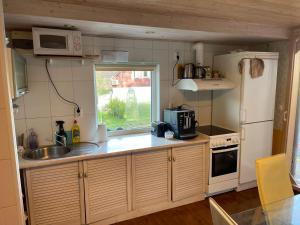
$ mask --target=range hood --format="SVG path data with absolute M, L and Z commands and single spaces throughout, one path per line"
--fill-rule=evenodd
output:
M 176 84 L 176 88 L 182 90 L 188 90 L 196 92 L 196 91 L 211 90 L 220 90 L 233 89 L 236 85 L 231 81 L 225 78 L 221 79 L 212 79 L 208 80 L 202 79 L 182 79 Z

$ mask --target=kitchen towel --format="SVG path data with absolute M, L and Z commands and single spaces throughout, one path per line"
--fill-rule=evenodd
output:
M 264 61 L 262 59 L 256 58 L 251 58 L 250 61 L 250 69 L 249 73 L 251 77 L 251 78 L 255 78 L 259 77 L 263 75 L 264 67 Z M 239 70 L 240 74 L 242 74 L 244 69 L 244 59 L 241 59 L 238 65 Z
M 250 74 L 252 78 L 256 78 L 261 76 L 263 75 L 264 67 L 264 61 L 262 59 L 256 58 L 252 58 L 254 59 L 250 59 Z

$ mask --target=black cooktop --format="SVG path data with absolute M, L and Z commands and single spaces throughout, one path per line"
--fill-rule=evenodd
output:
M 234 131 L 219 127 L 210 125 L 206 125 L 208 126 L 199 126 L 197 129 L 197 131 L 206 135 L 210 136 L 221 135 L 225 134 L 236 133 L 235 131 L 234 133 Z

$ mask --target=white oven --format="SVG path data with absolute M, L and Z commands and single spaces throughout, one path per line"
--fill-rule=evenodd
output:
M 34 54 L 39 55 L 53 55 L 76 56 L 82 56 L 82 44 L 81 33 L 80 31 L 66 30 L 55 29 L 41 28 L 34 27 L 32 30 L 33 38 Z
M 240 152 L 239 148 L 240 142 L 240 136 L 237 132 L 224 128 L 212 125 L 205 125 L 197 128 L 197 131 L 209 137 L 209 175 L 207 195 L 211 195 L 230 190 L 234 189 L 238 186 L 239 168 L 239 158 Z
M 210 157 L 209 186 L 208 190 L 209 194 L 216 193 L 235 188 L 238 186 L 239 156 L 239 136 L 234 134 L 227 134 L 222 136 L 210 137 Z
M 211 162 L 210 181 L 211 184 L 220 182 L 226 180 L 236 178 L 238 174 L 237 175 L 238 161 L 238 145 L 228 145 L 230 146 L 226 146 L 218 147 L 210 149 L 210 158 Z

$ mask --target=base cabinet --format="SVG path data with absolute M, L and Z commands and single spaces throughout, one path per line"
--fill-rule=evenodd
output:
M 161 150 L 148 152 L 138 153 L 132 155 L 132 168 L 133 190 L 133 209 L 136 209 L 151 205 L 170 201 L 171 197 L 171 161 L 169 160 L 171 155 L 171 149 L 165 149 Z
M 195 146 L 190 146 L 174 148 L 172 150 L 172 200 L 175 201 L 181 200 L 190 197 L 203 194 L 205 191 L 205 156 L 205 145 L 193 145 Z
M 56 225 L 109 224 L 166 209 L 203 200 L 206 184 L 205 166 L 206 144 L 199 144 L 182 147 L 170 148 L 96 159 L 37 168 L 26 170 L 26 183 L 30 225 Z
M 79 162 L 75 162 L 56 166 L 51 166 L 40 168 L 26 170 L 26 179 L 30 225 L 79 225 L 84 224 L 85 221 L 84 214 L 81 207 L 85 207 L 81 199 L 81 187 L 80 180 L 78 176 L 79 172 Z
M 86 218 L 87 224 L 89 224 L 110 217 L 128 212 L 131 208 L 130 180 L 131 158 L 130 156 L 119 156 L 113 157 L 84 161 L 84 174 L 85 196 Z

